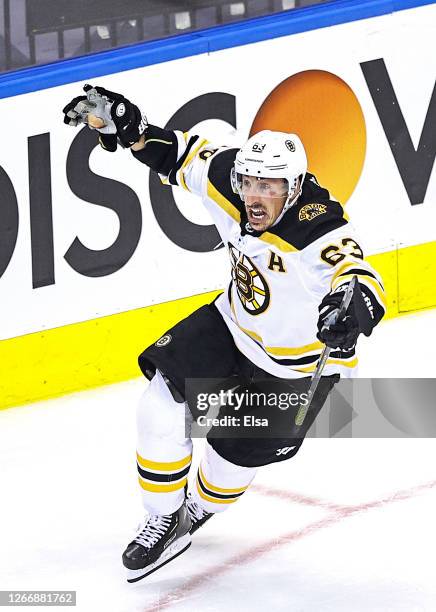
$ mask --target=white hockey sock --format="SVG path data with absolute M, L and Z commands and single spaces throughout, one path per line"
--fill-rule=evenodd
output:
M 235 465 L 224 459 L 206 442 L 205 448 L 205 452 L 198 469 L 196 481 L 191 492 L 193 500 L 208 512 L 222 512 L 239 499 L 248 487 L 256 474 L 258 468 L 249 468 Z
M 192 443 L 185 431 L 185 404 L 175 402 L 160 372 L 158 370 L 140 400 L 137 412 L 137 466 L 144 508 L 151 514 L 170 514 L 176 511 L 182 504 L 185 496 L 184 491 L 192 456 Z M 188 418 L 188 428 L 190 423 Z

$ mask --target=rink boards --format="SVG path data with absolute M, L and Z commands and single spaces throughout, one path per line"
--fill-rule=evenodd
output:
M 0 381 L 0 408 L 139 375 L 135 355 L 174 323 L 216 295 L 227 283 L 228 263 L 210 219 L 194 196 L 164 187 L 125 151 L 109 154 L 96 147 L 96 134 L 63 126 L 60 110 L 88 80 L 125 94 L 145 111 L 151 123 L 205 134 L 212 142 L 236 144 L 263 127 L 298 132 L 307 147 L 310 170 L 346 205 L 365 253 L 383 276 L 388 293 L 389 317 L 436 305 L 435 273 L 436 269 L 436 182 L 434 168 L 436 122 L 435 67 L 431 29 L 436 19 L 435 4 L 390 12 L 416 3 L 370 3 L 376 17 L 351 11 L 365 3 L 342 3 L 342 13 L 325 6 L 290 13 L 70 61 L 0 77 L 0 94 L 9 96 L 0 100 L 4 144 L 0 152 L 3 215 L 0 224 L 0 286 L 2 293 L 0 327 L 2 375 Z M 312 16 L 305 26 L 304 15 Z

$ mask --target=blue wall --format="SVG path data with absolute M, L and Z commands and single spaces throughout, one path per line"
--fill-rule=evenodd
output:
M 0 99 L 78 81 L 82 82 L 101 76 L 176 59 L 214 51 L 352 21 L 391 13 L 397 11 L 434 3 L 434 0 L 338 0 L 327 3 L 289 11 L 268 16 L 179 35 L 160 40 L 140 43 L 126 47 L 20 70 L 0 75 Z

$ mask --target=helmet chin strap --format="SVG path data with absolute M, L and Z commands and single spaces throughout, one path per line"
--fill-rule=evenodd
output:
M 281 212 L 275 221 L 272 225 L 273 226 L 274 226 L 281 220 L 285 213 L 296 201 L 300 195 L 302 191 L 302 183 L 300 180 L 300 183 L 296 189 L 293 194 L 289 195 L 287 199 L 284 204 Z

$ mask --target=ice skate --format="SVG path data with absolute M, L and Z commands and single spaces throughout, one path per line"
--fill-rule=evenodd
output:
M 208 520 L 213 516 L 213 513 L 210 513 L 204 510 L 198 503 L 193 500 L 192 496 L 189 492 L 186 501 L 186 505 L 192 525 L 189 533 L 192 535 L 194 533 Z
M 177 511 L 169 515 L 152 515 L 141 525 L 135 538 L 127 547 L 122 556 L 123 563 L 127 570 L 127 581 L 131 583 L 141 579 L 155 571 L 188 549 L 191 543 L 190 533 L 191 523 L 190 516 L 184 503 Z

